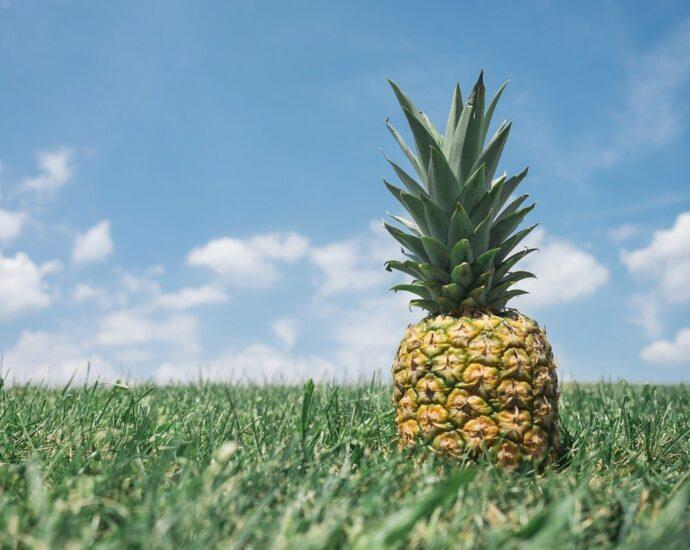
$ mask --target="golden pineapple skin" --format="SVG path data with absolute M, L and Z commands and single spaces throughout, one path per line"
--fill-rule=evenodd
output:
M 513 468 L 523 463 L 540 465 L 560 452 L 560 431 L 558 413 L 559 396 L 556 363 L 545 333 L 535 321 L 514 311 L 498 315 L 488 312 L 479 311 L 465 316 L 432 315 L 409 327 L 401 342 L 393 366 L 394 400 L 400 447 L 415 446 L 421 442 L 440 454 L 457 457 L 466 455 L 481 456 L 488 452 L 502 467 Z

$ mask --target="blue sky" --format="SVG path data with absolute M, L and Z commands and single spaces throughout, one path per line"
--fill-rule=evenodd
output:
M 383 121 L 390 115 L 399 128 L 405 126 L 385 79 L 393 78 L 436 120 L 444 122 L 455 80 L 467 91 L 483 67 L 489 92 L 511 80 L 495 118 L 515 122 L 501 168 L 511 172 L 531 166 L 524 188 L 539 203 L 531 218 L 542 223 L 533 240 L 542 252 L 527 265 L 541 278 L 528 287 L 532 294 L 514 305 L 546 325 L 565 378 L 672 382 L 688 379 L 690 336 L 690 166 L 687 155 L 690 139 L 690 6 L 681 1 L 483 3 L 435 2 L 424 7 L 412 2 L 119 2 L 115 3 L 4 1 L 0 12 L 0 346 L 10 381 L 82 379 L 90 362 L 92 378 L 150 378 L 160 381 L 195 379 L 350 378 L 387 370 L 405 325 L 423 315 L 406 307 L 407 297 L 387 293 L 395 278 L 381 267 L 398 249 L 380 229 L 381 218 L 397 208 L 380 181 L 390 173 L 378 149 L 401 159 Z

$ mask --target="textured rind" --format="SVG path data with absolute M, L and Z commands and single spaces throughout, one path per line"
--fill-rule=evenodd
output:
M 559 394 L 555 359 L 545 333 L 535 321 L 514 311 L 499 315 L 479 311 L 469 316 L 433 315 L 408 328 L 401 342 L 393 366 L 394 400 L 400 447 L 414 446 L 421 442 L 441 454 L 452 456 L 480 456 L 488 453 L 503 467 L 512 468 L 524 463 L 541 464 L 558 454 L 561 446 L 558 413 Z

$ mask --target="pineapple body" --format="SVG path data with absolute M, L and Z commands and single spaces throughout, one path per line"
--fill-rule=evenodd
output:
M 465 316 L 447 314 L 431 315 L 415 325 L 410 325 L 399 346 L 393 368 L 394 390 L 393 400 L 396 408 L 396 420 L 401 448 L 422 443 L 440 454 L 452 456 L 492 456 L 501 466 L 512 468 L 524 463 L 538 465 L 558 453 L 560 446 L 558 403 L 559 394 L 555 360 L 545 333 L 534 320 L 513 311 L 496 314 L 487 311 L 476 311 Z

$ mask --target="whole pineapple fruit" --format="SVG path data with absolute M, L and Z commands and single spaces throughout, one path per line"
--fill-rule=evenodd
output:
M 511 468 L 526 463 L 540 465 L 559 452 L 558 386 L 554 356 L 543 329 L 533 320 L 506 306 L 511 298 L 524 293 L 513 285 L 534 274 L 514 269 L 518 261 L 535 250 L 527 248 L 512 252 L 535 226 L 517 230 L 534 205 L 523 206 L 529 195 L 513 195 L 528 169 L 512 177 L 494 177 L 511 125 L 504 121 L 484 147 L 491 120 L 505 83 L 485 109 L 485 89 L 481 73 L 467 101 L 463 103 L 460 87 L 456 86 L 444 135 L 394 83 L 390 82 L 410 127 L 416 148 L 416 155 L 389 121 L 387 126 L 409 160 L 418 179 L 389 159 L 405 190 L 384 180 L 385 184 L 411 217 L 392 216 L 401 226 L 383 225 L 402 246 L 407 261 L 388 261 L 385 268 L 411 275 L 413 281 L 392 287 L 418 296 L 410 304 L 427 310 L 430 314 L 416 325 L 409 327 L 399 347 L 393 367 L 396 420 L 401 446 L 412 446 L 421 442 L 441 454 L 453 456 L 491 456 L 503 466 Z

